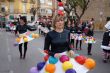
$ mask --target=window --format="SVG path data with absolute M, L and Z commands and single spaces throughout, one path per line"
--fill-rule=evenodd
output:
M 14 4 L 12 3 L 10 3 L 10 13 L 14 13 Z
M 40 3 L 45 3 L 45 0 L 40 0 Z

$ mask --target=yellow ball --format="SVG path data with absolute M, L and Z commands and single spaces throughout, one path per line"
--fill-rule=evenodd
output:
M 21 39 L 22 38 L 16 38 L 16 42 L 18 42 L 19 43 Z
M 24 38 L 24 42 L 28 42 L 28 38 Z
M 73 67 L 72 63 L 68 61 L 65 61 L 62 65 L 64 71 L 69 70 L 67 69 L 72 69 Z
M 93 69 L 96 65 L 96 63 L 93 59 L 89 58 L 85 61 L 84 66 L 89 69 Z

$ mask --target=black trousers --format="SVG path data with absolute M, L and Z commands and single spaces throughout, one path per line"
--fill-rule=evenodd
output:
M 79 42 L 80 42 L 80 50 L 82 45 L 82 40 L 76 40 L 76 50 Z
M 71 43 L 74 47 L 74 39 L 71 39 Z
M 28 42 L 25 42 L 24 45 L 24 53 L 23 57 L 27 56 L 26 55 L 27 50 L 27 46 Z M 24 44 L 19 44 L 19 49 L 20 57 L 22 57 L 22 45 Z
M 90 43 L 88 43 L 88 49 L 87 47 L 88 51 L 88 54 L 92 53 L 91 52 L 92 44 Z

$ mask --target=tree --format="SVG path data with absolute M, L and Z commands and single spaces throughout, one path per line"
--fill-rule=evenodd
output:
M 77 19 L 77 24 L 79 24 L 81 18 L 84 14 L 88 7 L 88 5 L 90 1 L 91 0 L 66 0 L 66 1 L 64 8 L 65 12 L 66 10 L 67 16 L 68 17 L 69 17 L 71 12 L 74 13 Z

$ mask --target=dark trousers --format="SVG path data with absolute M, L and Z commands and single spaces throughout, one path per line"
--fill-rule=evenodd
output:
M 91 52 L 92 44 L 90 43 L 88 43 L 88 49 L 87 47 L 88 51 L 88 54 L 92 53 Z
M 71 39 L 71 43 L 74 47 L 74 39 Z
M 27 50 L 27 46 L 28 42 L 25 42 L 24 45 L 24 53 L 23 57 L 25 58 Z M 19 47 L 20 57 L 22 57 L 22 45 L 24 44 L 19 44 Z
M 76 50 L 79 42 L 80 42 L 80 50 L 82 45 L 82 40 L 76 40 Z

